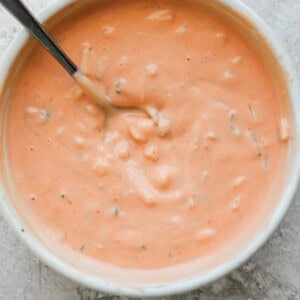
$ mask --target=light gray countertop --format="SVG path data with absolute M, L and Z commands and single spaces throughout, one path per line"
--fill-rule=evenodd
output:
M 266 245 L 243 266 L 226 277 L 204 288 L 185 295 L 173 297 L 171 299 L 209 299 L 213 300 L 224 299 L 269 299 L 273 300 L 300 299 L 300 187 L 292 206 L 280 227 Z M 120 299 L 116 297 L 112 297 L 84 288 L 54 272 L 38 260 L 18 239 L 0 214 L 0 299 L 7 300 L 19 299 L 56 300 L 73 300 L 82 299 L 86 300 L 101 299 Z M 298 74 L 300 70 L 300 0 L 242 0 L 248 5 L 266 21 L 282 41 L 296 66 Z M 2 57 L 9 44 L 20 28 L 12 18 L 1 8 L 0 13 L 0 57 Z M 26 2 L 36 12 L 50 2 L 49 0 L 27 0 Z

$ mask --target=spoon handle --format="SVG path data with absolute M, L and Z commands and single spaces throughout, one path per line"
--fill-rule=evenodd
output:
M 20 0 L 0 0 L 0 2 L 35 38 L 52 54 L 72 77 L 78 70 L 77 66 L 75 64 L 56 43 L 49 35 L 42 25 L 38 22 L 30 12 Z

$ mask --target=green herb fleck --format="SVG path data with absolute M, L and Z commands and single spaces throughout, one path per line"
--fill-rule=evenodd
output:
M 41 109 L 39 114 L 40 118 L 40 121 L 43 123 L 47 122 L 50 117 L 51 117 L 52 113 L 49 109 Z
M 122 90 L 122 84 L 123 84 L 127 81 L 123 78 L 119 79 L 118 79 L 115 84 L 115 92 L 119 94 L 121 94 Z
M 52 114 L 52 113 L 49 109 L 45 109 L 45 117 L 49 118 Z
M 118 216 L 119 214 L 119 209 L 117 207 L 113 207 L 115 208 L 112 208 L 112 213 L 114 216 Z

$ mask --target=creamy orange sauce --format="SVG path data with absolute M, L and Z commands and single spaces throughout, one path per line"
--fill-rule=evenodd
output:
M 127 107 L 140 107 L 140 111 L 118 110 L 106 114 L 83 94 L 79 87 L 43 49 L 36 48 L 26 64 L 13 97 L 8 122 L 8 153 L 15 186 L 30 214 L 53 240 L 85 256 L 125 268 L 152 269 L 176 265 L 209 255 L 227 245 L 235 238 L 245 243 L 244 232 L 263 220 L 256 217 L 263 207 L 272 207 L 274 200 L 269 190 L 277 183 L 276 175 L 281 169 L 280 161 L 286 154 L 290 133 L 287 111 L 280 107 L 280 99 L 266 67 L 256 52 L 227 24 L 195 5 L 180 1 L 109 1 L 56 28 L 53 33 L 62 46 L 91 78 L 105 91 L 115 105 Z

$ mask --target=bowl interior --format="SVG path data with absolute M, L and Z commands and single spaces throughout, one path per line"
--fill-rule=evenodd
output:
M 263 227 L 258 228 L 256 233 L 249 240 L 247 244 L 218 261 L 218 267 L 203 266 L 196 262 L 188 263 L 182 266 L 163 269 L 149 272 L 133 270 L 129 271 L 111 267 L 102 263 L 82 258 L 62 247 L 58 247 L 47 239 L 37 230 L 38 226 L 27 214 L 11 181 L 6 146 L 6 127 L 11 95 L 18 84 L 19 78 L 27 58 L 38 45 L 23 32 L 15 42 L 7 54 L 0 80 L 2 84 L 0 109 L 1 143 L 1 202 L 5 215 L 22 238 L 36 254 L 48 265 L 67 276 L 85 285 L 111 293 L 138 296 L 156 296 L 182 292 L 205 284 L 227 273 L 243 262 L 260 247 L 276 227 L 287 210 L 296 188 L 299 176 L 299 160 L 296 155 L 299 149 L 299 136 L 300 108 L 295 99 L 298 95 L 293 69 L 285 53 L 274 36 L 264 23 L 251 11 L 243 5 L 235 0 L 227 1 L 196 1 L 188 0 L 192 2 L 197 2 L 201 6 L 224 19 L 228 25 L 234 27 L 260 55 L 265 63 L 279 92 L 282 100 L 281 105 L 290 111 L 291 118 L 293 122 L 294 138 L 291 144 L 289 158 L 286 164 L 284 187 L 278 187 L 278 199 L 276 207 L 266 215 L 266 221 Z M 68 19 L 72 18 L 91 6 L 99 4 L 99 0 L 76 1 L 67 0 L 56 2 L 41 15 L 48 29 L 54 28 Z

